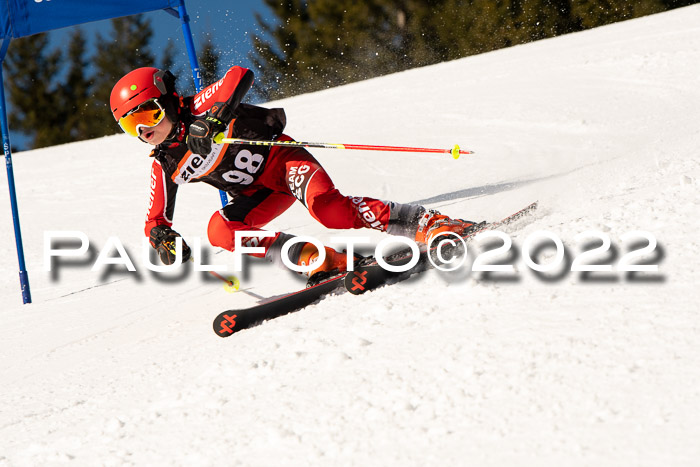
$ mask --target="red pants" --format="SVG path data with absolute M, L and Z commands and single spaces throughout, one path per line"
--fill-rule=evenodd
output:
M 327 173 L 310 153 L 301 147 L 283 147 L 277 146 L 272 148 L 263 173 L 250 187 L 245 189 L 226 206 L 211 217 L 208 228 L 208 234 L 211 245 L 234 251 L 234 232 L 243 230 L 252 231 L 258 230 L 283 213 L 297 200 L 301 201 L 315 219 L 328 228 L 337 229 L 347 229 L 370 228 L 386 231 L 390 216 L 390 204 L 372 198 L 352 197 L 343 196 L 335 187 Z M 267 249 L 281 235 L 277 233 L 276 237 L 255 238 L 249 246 L 261 246 Z M 292 140 L 284 134 L 279 140 Z

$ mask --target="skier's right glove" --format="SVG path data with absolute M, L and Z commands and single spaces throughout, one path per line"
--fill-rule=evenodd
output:
M 152 228 L 149 237 L 150 244 L 157 252 L 162 262 L 167 265 L 172 265 L 176 259 L 176 250 L 175 239 L 180 236 L 176 231 L 165 225 L 159 225 Z M 183 263 L 189 260 L 192 252 L 183 239 L 182 242 L 182 261 Z

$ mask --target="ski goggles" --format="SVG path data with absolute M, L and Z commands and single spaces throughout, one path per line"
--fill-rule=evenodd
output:
M 137 107 L 118 120 L 118 123 L 124 132 L 138 138 L 140 127 L 153 127 L 162 121 L 165 116 L 165 112 L 163 108 L 156 99 L 150 99 Z

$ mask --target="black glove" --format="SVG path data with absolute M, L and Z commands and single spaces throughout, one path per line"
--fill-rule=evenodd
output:
M 199 118 L 189 126 L 189 134 L 186 141 L 189 150 L 193 153 L 202 155 L 206 155 L 210 153 L 212 149 L 212 141 L 215 135 L 225 130 L 226 126 L 224 123 L 215 117 L 207 115 L 207 116 Z
M 234 113 L 229 105 L 225 103 L 215 103 L 212 107 L 210 111 L 206 113 L 204 117 L 200 117 L 190 125 L 187 140 L 188 149 L 195 154 L 206 155 L 210 153 L 212 148 L 212 141 L 215 136 L 225 130 L 226 124 L 234 118 Z
M 167 265 L 172 265 L 176 259 L 176 250 L 175 239 L 180 236 L 179 234 L 166 225 L 159 225 L 151 229 L 149 240 L 151 245 L 157 252 L 162 262 Z M 182 261 L 183 263 L 189 260 L 192 252 L 183 239 L 182 242 Z

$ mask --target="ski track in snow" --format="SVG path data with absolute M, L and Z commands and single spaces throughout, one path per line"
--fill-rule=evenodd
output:
M 6 177 L 0 177 L 0 204 L 8 219 L 0 227 L 3 252 L 0 324 L 0 465 L 307 465 L 696 465 L 700 452 L 700 325 L 698 302 L 700 146 L 700 5 L 271 103 L 285 107 L 289 118 L 288 133 L 300 140 L 447 147 L 456 143 L 477 153 L 457 161 L 439 156 L 314 150 L 343 193 L 427 204 L 457 217 L 496 220 L 537 198 L 541 209 L 511 234 L 517 253 L 532 232 L 548 229 L 562 239 L 570 259 L 578 254 L 577 234 L 593 229 L 610 235 L 616 255 L 602 258 L 613 264 L 630 248 L 619 237 L 632 230 L 650 231 L 659 242 L 653 260 L 661 265 L 657 274 L 596 273 L 588 278 L 573 272 L 539 278 L 516 256 L 517 273 L 497 280 L 472 273 L 434 273 L 361 296 L 340 295 L 222 340 L 211 331 L 211 320 L 224 308 L 250 306 L 255 299 L 244 294 L 227 295 L 215 280 L 186 271 L 181 278 L 156 278 L 141 265 L 141 232 L 148 195 L 150 162 L 145 145 L 121 135 L 14 154 L 21 219 L 34 304 L 21 306 Z M 205 237 L 208 218 L 219 207 L 216 190 L 194 184 L 179 193 L 174 227 L 186 237 Z M 93 258 L 69 266 L 63 262 L 54 274 L 43 271 L 43 234 L 55 230 L 83 230 L 91 240 Z M 299 287 L 303 281 L 254 260 L 240 277 L 249 292 L 270 296 Z M 120 238 L 139 272 L 90 271 L 89 267 L 110 236 Z M 316 224 L 301 206 L 295 206 L 268 227 L 327 240 L 338 233 Z M 230 254 L 209 249 L 209 263 L 229 265 Z M 552 260 L 552 250 L 544 250 L 540 262 Z M 384 235 L 361 231 L 377 243 Z

